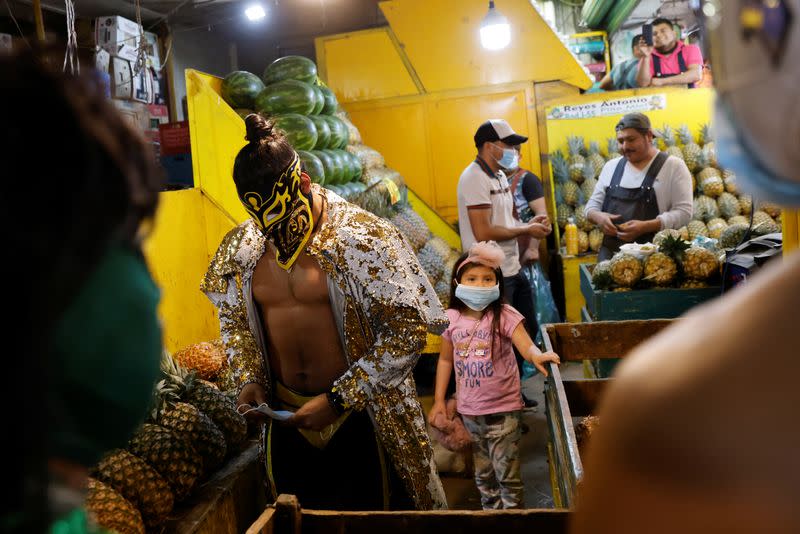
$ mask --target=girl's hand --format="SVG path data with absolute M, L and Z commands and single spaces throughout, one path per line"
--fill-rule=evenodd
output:
M 448 419 L 446 405 L 445 401 L 435 401 L 431 410 L 428 415 L 428 421 L 432 426 L 438 415 L 442 415 L 446 419 Z
M 556 353 L 552 352 L 545 352 L 547 353 L 536 354 L 532 354 L 532 359 L 531 363 L 546 377 L 549 375 L 544 365 L 547 362 L 551 362 L 560 365 L 560 358 Z

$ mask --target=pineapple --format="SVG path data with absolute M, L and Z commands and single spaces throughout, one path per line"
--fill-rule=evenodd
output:
M 665 151 L 668 155 L 676 157 L 684 161 L 684 156 L 682 150 L 677 145 L 677 140 L 671 127 L 665 124 L 662 130 L 658 130 L 659 135 L 660 135 L 665 147 Z
M 161 370 L 169 386 L 175 386 L 177 394 L 181 400 L 193 405 L 211 419 L 216 426 L 224 434 L 228 451 L 232 451 L 247 437 L 247 423 L 243 416 L 236 411 L 235 400 L 231 399 L 209 382 L 199 379 L 195 374 L 181 367 L 171 358 L 162 358 Z
M 701 221 L 692 220 L 687 226 L 688 234 L 689 241 L 693 241 L 696 237 L 701 236 L 708 237 L 708 229 L 704 223 Z
M 680 286 L 680 288 L 685 289 L 694 289 L 705 288 L 709 287 L 707 283 L 703 281 L 696 280 L 690 279 L 686 279 Z
M 623 287 L 633 287 L 641 279 L 643 272 L 643 266 L 641 261 L 632 255 L 622 253 L 618 253 L 612 259 L 610 265 L 611 276 L 616 284 Z
M 691 172 L 697 172 L 700 167 L 700 161 L 702 154 L 702 149 L 694 141 L 692 134 L 687 125 L 682 125 L 679 129 L 679 136 L 683 145 L 683 149 L 684 161 Z
M 195 450 L 188 442 L 171 431 L 158 425 L 145 423 L 131 439 L 128 446 L 129 451 L 144 460 L 154 468 L 169 482 L 177 501 L 183 500 L 191 491 L 195 483 L 200 477 L 203 470 L 202 459 Z
M 776 223 L 765 222 L 754 226 L 753 233 L 759 236 L 775 233 L 783 232 L 781 226 Z
M 584 166 L 586 162 L 586 159 L 583 154 L 585 149 L 584 140 L 582 137 L 569 136 L 567 140 L 569 152 L 568 166 L 569 170 L 569 178 L 580 185 L 584 178 Z
M 581 191 L 579 186 L 577 183 L 570 181 L 563 183 L 562 192 L 565 203 L 570 206 L 577 206 L 581 201 Z
M 398 211 L 390 220 L 398 229 L 412 247 L 415 252 L 419 251 L 431 237 L 431 233 L 424 221 L 408 204 L 398 205 Z
M 645 262 L 644 267 L 644 279 L 650 281 L 659 286 L 669 286 L 675 279 L 677 275 L 677 266 L 675 260 L 666 254 L 661 252 L 657 252 L 649 256 Z
M 225 365 L 227 361 L 224 345 L 220 339 L 214 342 L 203 342 L 192 345 L 173 354 L 173 358 L 182 366 L 188 369 L 196 371 L 199 376 L 206 380 L 214 380 Z
M 601 249 L 604 238 L 604 234 L 599 228 L 594 227 L 589 234 L 589 247 L 592 252 L 597 252 Z
M 613 279 L 611 275 L 610 262 L 609 260 L 598 263 L 592 270 L 592 285 L 599 290 L 608 290 L 613 284 Z
M 732 193 L 724 192 L 718 197 L 717 202 L 721 218 L 729 219 L 738 215 L 741 213 L 741 207 L 737 198 Z
M 600 147 L 598 142 L 592 141 L 589 146 L 587 161 L 591 164 L 593 171 L 591 178 L 597 178 L 600 174 L 606 162 L 602 155 L 600 153 Z M 587 178 L 585 175 L 584 180 Z
M 615 293 L 628 292 L 632 291 L 632 288 L 628 287 L 616 287 L 618 288 L 614 288 L 613 291 Z
M 741 209 L 741 213 L 744 215 L 750 215 L 752 211 L 753 207 L 753 203 L 751 195 L 739 195 L 739 201 Z
M 765 212 L 760 210 L 753 213 L 753 225 L 756 226 L 766 223 L 774 224 L 776 222 Z
M 703 281 L 707 280 L 716 274 L 719 268 L 719 262 L 716 255 L 712 252 L 704 248 L 698 247 L 691 247 L 684 254 L 683 263 L 683 267 L 686 277 L 690 279 Z
M 749 224 L 736 224 L 730 226 L 723 231 L 719 239 L 719 246 L 723 249 L 731 249 L 736 247 L 745 240 L 750 231 Z
M 597 180 L 594 178 L 587 178 L 581 185 L 581 191 L 585 201 L 587 201 L 591 198 L 593 194 L 597 184 Z
M 586 253 L 589 249 L 589 236 L 587 232 L 583 230 L 578 230 L 578 248 L 579 254 Z
M 737 215 L 733 217 L 732 217 L 727 220 L 729 226 L 731 226 L 739 224 L 744 224 L 749 226 L 749 219 L 746 217 L 741 215 Z
M 444 277 L 435 285 L 434 289 L 443 307 L 445 308 L 449 307 L 450 287 L 449 281 L 449 277 Z
M 678 231 L 680 234 L 680 238 L 684 241 L 689 241 L 689 232 L 687 227 L 685 226 L 684 226 L 680 228 L 679 227 Z
M 418 253 L 418 259 L 429 279 L 434 286 L 444 275 L 444 262 L 439 254 L 429 241 Z
M 672 237 L 675 239 L 681 239 L 681 234 L 678 230 L 672 229 L 665 229 L 660 231 L 655 235 L 653 240 L 653 244 L 660 248 L 661 245 L 667 237 Z
M 706 167 L 697 174 L 697 182 L 704 195 L 714 198 L 718 197 L 725 191 L 724 184 L 720 171 L 713 167 Z
M 555 151 L 550 156 L 550 160 L 555 183 L 562 184 L 569 180 L 570 173 L 569 164 L 560 151 Z
M 161 523 L 173 509 L 174 497 L 169 485 L 159 473 L 145 461 L 125 450 L 118 449 L 110 452 L 104 457 L 93 471 L 92 476 L 110 486 L 139 509 L 145 523 L 148 527 L 154 527 Z
M 718 164 L 713 134 L 709 125 L 706 124 L 701 127 L 701 136 L 703 144 L 702 150 L 704 158 L 708 163 L 710 165 L 716 167 Z
M 212 473 L 223 463 L 227 450 L 225 437 L 208 416 L 201 412 L 193 405 L 180 401 L 176 386 L 167 384 L 166 380 L 162 380 L 157 387 L 157 403 L 152 415 L 153 421 L 170 430 L 191 444 L 203 458 L 203 466 L 206 474 Z
M 712 198 L 704 195 L 700 195 L 694 199 L 693 206 L 693 219 L 700 221 L 707 221 L 719 217 L 719 208 L 716 201 Z
M 569 218 L 573 217 L 573 210 L 569 205 L 565 204 L 557 204 L 557 223 L 560 228 L 565 228 L 569 220 Z
M 723 173 L 723 179 L 725 190 L 729 193 L 737 196 L 739 192 L 737 183 L 736 176 L 732 171 L 724 170 Z
M 781 213 L 781 210 L 779 206 L 773 203 L 765 201 L 759 202 L 759 204 L 757 209 L 766 213 L 774 219 L 780 217 Z
M 85 505 L 88 517 L 99 526 L 106 530 L 120 534 L 145 534 L 145 528 L 141 514 L 135 507 L 114 489 L 100 481 L 89 477 Z
M 728 226 L 725 220 L 721 218 L 716 218 L 709 221 L 707 225 L 708 231 L 708 237 L 718 239 L 722 233 Z
M 609 161 L 613 159 L 619 158 L 623 156 L 619 150 L 619 146 L 618 142 L 616 138 L 609 138 L 607 141 L 607 158 Z
M 675 264 L 677 273 L 677 265 L 682 262 L 685 251 L 691 246 L 687 241 L 682 239 L 680 235 L 668 234 L 661 241 L 659 245 L 659 253 L 664 255 L 671 259 Z M 667 267 L 665 263 L 662 259 L 661 264 Z M 650 269 L 656 269 L 654 267 Z
M 585 212 L 585 205 L 581 204 L 575 208 L 573 215 L 576 224 L 579 229 L 585 232 L 590 232 L 594 225 L 587 218 Z

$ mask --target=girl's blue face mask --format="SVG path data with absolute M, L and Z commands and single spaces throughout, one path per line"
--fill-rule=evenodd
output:
M 456 288 L 455 295 L 458 298 L 467 306 L 474 311 L 483 311 L 492 303 L 500 298 L 499 284 L 489 287 L 468 286 L 459 283 Z

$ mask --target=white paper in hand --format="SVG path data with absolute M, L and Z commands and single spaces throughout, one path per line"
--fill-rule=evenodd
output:
M 255 411 L 259 412 L 273 419 L 280 421 L 286 421 L 294 415 L 294 412 L 283 410 L 276 411 L 270 408 L 266 403 L 262 403 L 259 407 L 254 407 L 247 405 L 240 405 L 238 408 L 239 413 L 243 415 Z

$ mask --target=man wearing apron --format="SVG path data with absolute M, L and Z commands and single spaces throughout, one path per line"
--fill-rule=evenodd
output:
M 683 85 L 693 89 L 696 84 L 702 80 L 704 63 L 701 50 L 698 46 L 684 43 L 679 40 L 671 21 L 661 18 L 653 21 L 653 46 L 648 46 L 644 39 L 641 40 L 639 50 L 643 57 L 639 64 L 636 80 L 639 87 L 657 87 L 669 85 Z
M 609 161 L 602 170 L 595 191 L 586 206 L 587 219 L 599 226 L 605 235 L 598 261 L 609 260 L 622 244 L 633 242 L 642 243 L 650 242 L 658 231 L 669 228 L 677 229 L 687 224 L 692 218 L 693 201 L 690 171 L 682 160 L 659 151 L 653 144 L 654 135 L 649 118 L 640 112 L 625 115 L 616 126 L 617 138 L 623 157 Z

